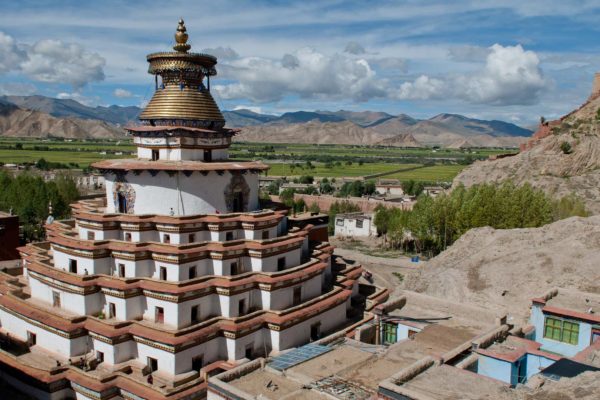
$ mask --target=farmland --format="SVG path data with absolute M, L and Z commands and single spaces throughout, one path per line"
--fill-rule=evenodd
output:
M 231 148 L 231 159 L 260 159 L 271 166 L 267 176 L 291 176 L 310 175 L 320 177 L 361 177 L 376 174 L 385 178 L 433 182 L 438 181 L 449 181 L 473 160 L 486 158 L 490 155 L 510 152 L 505 149 L 479 149 L 465 150 L 424 148 L 412 149 L 340 145 L 280 144 L 246 143 L 234 143 Z M 133 157 L 135 149 L 130 139 L 98 141 L 75 141 L 2 138 L 0 142 L 0 163 L 7 164 L 35 163 L 42 158 L 51 163 L 60 163 L 73 168 L 85 168 L 94 162 L 106 159 Z

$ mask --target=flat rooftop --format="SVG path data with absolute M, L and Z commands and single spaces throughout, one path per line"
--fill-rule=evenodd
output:
M 591 308 L 596 316 L 600 313 L 600 295 L 584 292 L 561 289 L 559 289 L 557 295 L 546 301 L 546 306 L 561 308 L 581 313 L 587 313 Z
M 429 398 L 443 400 L 451 399 L 472 400 L 490 399 L 499 400 L 512 400 L 515 398 L 514 393 L 507 384 L 472 372 L 447 365 L 432 367 L 400 386 L 413 392 L 417 392 L 427 396 Z
M 303 384 L 267 369 L 262 370 L 259 368 L 228 383 L 236 388 L 245 392 L 257 398 L 277 400 L 285 396 L 286 399 L 302 400 L 321 399 L 325 400 L 329 398 L 315 391 L 303 388 Z

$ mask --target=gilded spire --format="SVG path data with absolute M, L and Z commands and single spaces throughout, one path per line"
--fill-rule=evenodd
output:
M 187 52 L 191 47 L 188 43 L 187 45 L 188 36 L 185 25 L 184 20 L 180 18 L 178 24 L 177 31 L 174 36 L 176 43 L 173 47 L 174 50 L 180 52 Z

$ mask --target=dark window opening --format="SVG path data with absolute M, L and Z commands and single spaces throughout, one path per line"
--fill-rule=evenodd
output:
M 293 306 L 299 305 L 301 302 L 301 287 L 295 287 L 293 290 Z
M 191 322 L 194 323 L 198 322 L 199 320 L 199 306 L 197 305 L 191 307 Z
M 320 333 L 321 323 L 319 322 L 316 323 L 311 325 L 310 336 L 311 341 L 314 341 L 320 339 L 321 331 Z
M 197 274 L 197 271 L 196 266 L 191 266 L 188 273 L 188 279 L 192 279 L 196 278 Z
M 150 357 L 147 357 L 147 365 L 151 372 L 157 371 L 158 369 L 158 360 L 154 358 Z
M 231 275 L 236 275 L 240 273 L 239 268 L 239 266 L 237 262 L 232 262 L 230 267 L 231 271 Z
M 121 213 L 127 213 L 127 200 L 124 194 L 123 193 L 119 193 L 117 194 L 118 212 Z
M 153 149 L 152 152 L 152 161 L 156 161 L 159 160 L 160 156 L 159 150 L 157 149 Z
M 238 316 L 241 316 L 245 314 L 245 307 L 246 309 L 245 303 L 245 299 L 240 299 L 238 303 Z
M 95 240 L 95 232 L 91 231 L 88 231 L 87 234 L 87 239 L 90 240 Z
M 104 362 L 104 353 L 100 351 L 96 351 L 96 359 L 98 363 L 99 364 L 103 362 Z
M 118 263 L 118 276 L 122 278 L 126 277 L 125 276 L 125 265 L 120 263 L 119 265 Z
M 73 273 L 77 273 L 77 260 L 71 259 L 69 259 L 69 272 Z
M 263 241 L 265 239 L 269 239 L 269 232 L 270 231 L 266 230 L 262 232 L 262 237 Z
M 125 233 L 125 241 L 129 241 L 128 242 L 132 241 L 132 237 L 131 233 Z
M 116 307 L 115 303 L 109 303 L 109 313 L 108 318 L 116 318 Z
M 167 271 L 166 267 L 160 267 L 160 280 L 167 280 Z
M 278 271 L 282 271 L 285 269 L 286 265 L 286 258 L 284 257 L 280 257 L 282 258 L 278 258 L 277 263 L 277 267 Z
M 170 242 L 170 235 L 168 234 L 164 234 L 163 237 L 163 242 L 167 244 L 171 243 Z
M 204 152 L 204 161 L 207 162 L 211 162 L 212 160 L 212 150 L 209 149 L 205 149 Z
M 249 345 L 245 348 L 245 358 L 250 359 L 254 358 L 253 357 L 253 344 Z
M 190 243 L 194 243 L 196 241 L 195 238 L 195 234 L 189 234 L 188 237 L 188 242 Z
M 234 239 L 233 232 L 226 232 L 226 236 L 225 240 L 227 241 L 230 241 Z
M 196 371 L 200 371 L 200 370 L 203 366 L 203 355 L 199 355 L 201 356 L 196 356 L 192 358 L 192 369 Z
M 155 307 L 155 323 L 159 323 L 160 324 L 164 323 L 164 308 L 162 307 Z
M 235 192 L 233 195 L 233 207 L 232 212 L 242 212 L 244 211 L 243 200 L 243 193 L 241 192 Z

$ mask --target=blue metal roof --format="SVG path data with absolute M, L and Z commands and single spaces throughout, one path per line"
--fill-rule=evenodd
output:
M 282 355 L 274 357 L 269 364 L 270 367 L 282 371 L 303 362 L 330 351 L 334 349 L 333 348 L 326 346 L 315 344 L 308 344 L 292 350 Z

